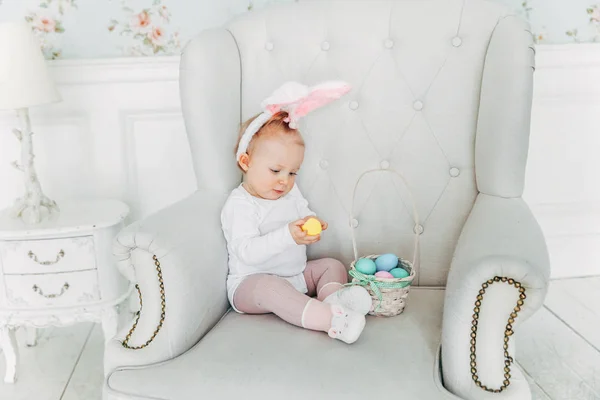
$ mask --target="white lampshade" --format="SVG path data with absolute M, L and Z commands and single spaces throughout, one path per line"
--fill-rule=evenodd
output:
M 40 47 L 40 43 L 26 22 L 2 22 L 0 26 L 0 109 L 18 109 L 60 101 L 61 98 L 48 71 L 47 64 Z

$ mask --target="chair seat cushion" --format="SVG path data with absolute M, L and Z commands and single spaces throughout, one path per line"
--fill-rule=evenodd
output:
M 107 379 L 107 390 L 117 398 L 141 398 L 181 400 L 186 399 L 249 399 L 272 400 L 343 399 L 363 400 L 392 397 L 407 399 L 423 399 L 456 398 L 444 390 L 436 379 L 436 358 L 440 338 L 444 290 L 422 289 L 414 287 L 411 291 L 403 314 L 389 318 L 367 316 L 366 328 L 358 341 L 351 345 L 329 338 L 326 333 L 305 330 L 286 323 L 273 315 L 242 315 L 231 311 L 193 348 L 177 358 L 160 364 L 138 368 L 116 370 Z

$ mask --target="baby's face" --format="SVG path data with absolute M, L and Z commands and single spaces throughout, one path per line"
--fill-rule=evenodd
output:
M 245 187 L 254 196 L 265 199 L 275 200 L 285 195 L 293 188 L 296 175 L 302 164 L 304 156 L 304 146 L 298 142 L 298 140 L 292 136 L 286 135 L 277 135 L 259 141 L 256 145 L 248 162 L 245 179 Z

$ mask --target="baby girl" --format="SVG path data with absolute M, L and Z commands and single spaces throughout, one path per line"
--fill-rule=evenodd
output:
M 234 310 L 240 313 L 255 314 L 273 313 L 289 323 L 311 330 L 327 332 L 330 337 L 352 344 L 358 339 L 365 325 L 365 316 L 371 308 L 372 300 L 367 291 L 361 286 L 344 286 L 347 282 L 347 272 L 343 264 L 337 260 L 329 258 L 307 261 L 306 247 L 321 240 L 320 234 L 312 236 L 301 230 L 308 217 L 319 219 L 323 231 L 328 225 L 312 211 L 295 182 L 304 158 L 304 142 L 297 128 L 297 119 L 345 94 L 350 89 L 346 83 L 329 82 L 310 88 L 295 82 L 287 82 L 262 103 L 264 111 L 243 124 L 236 154 L 237 162 L 243 173 L 243 182 L 231 192 L 222 210 L 221 219 L 229 255 L 229 275 L 227 281 L 228 298 Z

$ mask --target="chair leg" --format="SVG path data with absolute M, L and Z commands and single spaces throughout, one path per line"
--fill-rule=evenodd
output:
M 2 348 L 5 358 L 6 366 L 5 383 L 14 383 L 16 380 L 16 367 L 18 360 L 18 349 L 14 331 L 7 326 L 0 326 L 0 347 Z

